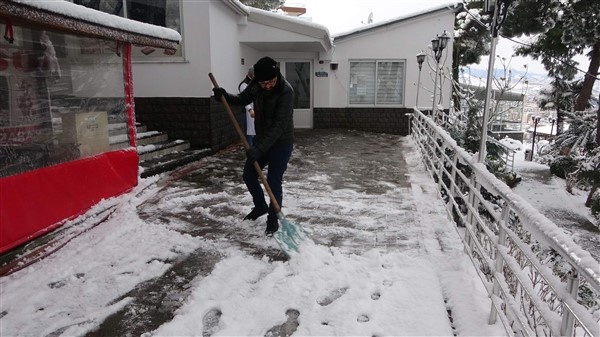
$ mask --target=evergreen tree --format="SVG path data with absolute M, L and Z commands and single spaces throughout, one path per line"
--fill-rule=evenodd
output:
M 541 109 L 545 110 L 556 109 L 556 115 L 557 135 L 562 135 L 559 131 L 564 129 L 564 115 L 572 111 L 575 105 L 576 95 L 581 89 L 581 81 L 566 81 L 558 74 L 554 74 L 554 78 L 549 87 L 543 88 L 540 92 L 540 98 L 538 104 Z
M 491 15 L 483 13 L 483 1 L 479 0 L 463 2 L 464 10 L 457 14 L 455 22 L 453 53 L 452 75 L 455 80 L 459 79 L 460 68 L 469 65 L 479 63 L 482 55 L 488 55 L 490 50 L 490 42 L 491 38 L 487 27 L 491 19 Z M 457 91 L 454 91 L 453 96 L 454 105 L 456 110 L 460 110 L 460 104 L 461 100 L 460 95 Z
M 561 81 L 571 81 L 577 73 L 577 62 L 572 61 L 574 56 L 583 53 L 588 49 L 592 50 L 587 54 L 590 59 L 590 63 L 581 88 L 577 95 L 574 107 L 574 111 L 582 111 L 589 107 L 592 90 L 600 65 L 600 1 L 595 0 L 518 0 L 513 2 L 512 10 L 502 28 L 502 35 L 510 37 L 525 35 L 536 37 L 530 45 L 523 45 L 517 49 L 517 55 L 527 55 L 542 62 L 551 77 L 556 79 L 557 83 Z
M 285 1 L 286 0 L 240 0 L 240 2 L 247 6 L 248 6 L 265 10 L 272 11 L 278 9 L 284 5 Z
M 594 196 L 600 185 L 600 148 L 595 142 L 597 130 L 596 127 L 596 114 L 593 112 L 580 112 L 576 113 L 566 112 L 564 114 L 570 125 L 569 129 L 557 136 L 552 147 L 551 153 L 555 158 L 551 166 L 561 167 L 561 162 L 568 163 L 567 167 L 560 168 L 569 174 L 566 178 L 571 179 L 580 185 L 589 188 L 588 197 L 586 201 L 586 206 L 591 207 L 594 214 L 599 217 L 600 205 L 594 205 Z

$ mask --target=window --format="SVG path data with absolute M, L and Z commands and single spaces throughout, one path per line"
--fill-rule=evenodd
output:
M 355 104 L 380 105 L 402 105 L 404 102 L 404 75 L 405 61 L 381 60 L 383 61 L 350 61 L 350 77 L 349 104 Z
M 173 29 L 181 34 L 180 0 L 67 0 L 80 5 L 107 13 L 122 16 L 137 21 Z M 147 60 L 149 56 L 154 58 L 159 57 L 182 56 L 181 46 L 180 44 L 175 52 L 158 50 L 151 47 L 141 47 L 133 46 L 133 55 L 136 60 Z
M 116 52 L 117 42 L 71 34 L 58 31 L 44 31 L 28 24 L 14 23 L 15 42 L 11 44 L 0 38 L 0 178 L 99 154 L 130 145 L 127 130 L 127 114 L 124 89 L 123 60 Z M 5 26 L 0 21 L 0 30 L 4 32 Z

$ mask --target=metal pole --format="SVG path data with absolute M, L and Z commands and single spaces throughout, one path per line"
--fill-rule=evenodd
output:
M 419 67 L 418 83 L 416 97 L 416 102 L 415 107 L 417 107 L 418 109 L 419 95 L 420 84 L 421 74 L 421 67 Z
M 563 309 L 563 316 L 561 324 L 561 335 L 566 336 L 573 336 L 574 328 L 574 317 L 571 311 L 567 309 Z M 567 290 L 570 295 L 577 301 L 578 296 L 578 292 L 580 280 L 577 271 L 571 271 L 567 276 Z
M 436 60 L 436 69 L 434 85 L 433 100 L 432 113 L 432 117 L 435 122 L 438 122 L 437 118 L 436 107 L 436 101 L 437 85 L 439 66 L 439 64 Z
M 481 132 L 481 140 L 480 145 L 478 163 L 485 163 L 486 149 L 488 116 L 488 112 L 490 104 L 490 96 L 492 88 L 492 81 L 494 70 L 495 57 L 495 53 L 497 41 L 497 36 L 492 35 L 487 76 L 486 89 L 485 100 L 483 114 Z M 496 23 L 498 12 L 498 4 L 494 8 L 492 24 Z
M 539 119 L 539 117 L 533 117 L 534 123 L 534 127 L 532 143 L 531 158 L 533 160 L 534 149 L 536 136 L 536 132 Z

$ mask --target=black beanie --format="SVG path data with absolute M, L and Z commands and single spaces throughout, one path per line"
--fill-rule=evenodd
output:
M 256 81 L 261 82 L 270 80 L 277 76 L 278 76 L 278 70 L 276 61 L 269 57 L 263 57 L 253 66 L 254 70 L 254 73 Z

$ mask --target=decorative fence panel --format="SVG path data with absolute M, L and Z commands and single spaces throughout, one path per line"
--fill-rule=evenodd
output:
M 429 117 L 416 109 L 412 121 L 412 136 L 419 147 L 427 167 L 446 205 L 447 210 L 464 242 L 465 248 L 476 268 L 491 298 L 490 325 L 500 319 L 509 335 L 526 336 L 600 336 L 600 264 L 586 251 L 582 249 L 564 232 L 519 196 L 515 195 L 505 183 L 499 180 L 487 170 L 484 164 L 478 163 L 476 157 L 459 147 L 449 135 Z

